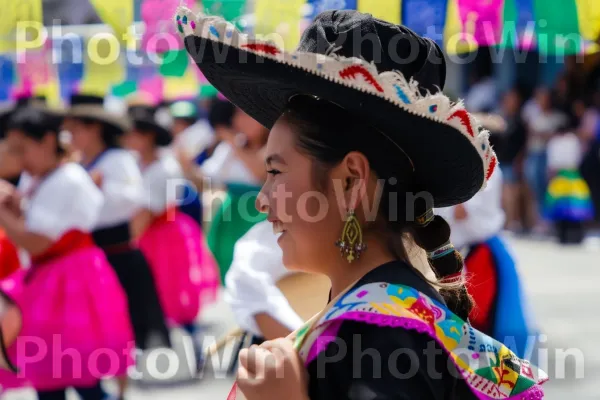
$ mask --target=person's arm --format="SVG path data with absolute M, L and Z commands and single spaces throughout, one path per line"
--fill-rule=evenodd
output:
M 127 210 L 136 211 L 139 209 L 142 198 L 142 178 L 138 167 L 133 157 L 124 153 L 107 156 L 101 169 L 100 177 L 98 182 L 104 196 L 105 206 L 113 210 Z M 96 172 L 92 171 L 90 176 L 95 176 Z
M 31 255 L 34 256 L 41 254 L 51 246 L 53 242 L 49 237 L 36 233 L 28 231 L 24 220 L 5 207 L 0 207 L 0 225 L 4 230 L 6 234 L 16 246 L 21 247 Z
M 154 214 L 150 210 L 146 209 L 142 209 L 136 213 L 132 220 L 130 224 L 130 229 L 133 241 L 139 239 L 141 235 L 145 232 L 152 222 L 154 218 Z
M 225 278 L 226 293 L 225 298 L 232 309 L 239 325 L 244 329 L 260 334 L 269 339 L 285 336 L 302 325 L 303 321 L 294 311 L 283 294 L 276 285 L 277 280 L 287 273 L 281 261 L 281 252 L 267 222 L 252 228 L 249 232 L 236 243 L 232 264 Z
M 286 337 L 293 332 L 287 327 L 267 313 L 265 312 L 261 312 L 254 315 L 254 319 L 258 328 L 266 340 L 270 340 L 278 338 Z

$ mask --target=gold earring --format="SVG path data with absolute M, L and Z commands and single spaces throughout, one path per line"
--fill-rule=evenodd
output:
M 350 264 L 355 260 L 359 259 L 363 251 L 366 250 L 366 245 L 362 240 L 362 229 L 354 213 L 354 210 L 349 210 L 347 214 L 347 218 L 342 233 L 341 238 L 336 242 L 336 246 L 340 248 L 341 256 L 345 258 Z

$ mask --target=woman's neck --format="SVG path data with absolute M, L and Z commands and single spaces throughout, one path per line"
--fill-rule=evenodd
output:
M 394 260 L 395 258 L 388 249 L 384 242 L 380 240 L 366 240 L 367 248 L 363 253 L 360 258 L 349 264 L 345 258 L 340 258 L 338 262 L 328 270 L 328 275 L 331 281 L 331 295 L 333 299 L 342 292 L 349 286 L 374 269 L 386 263 Z
M 140 157 L 140 161 L 143 166 L 146 167 L 151 164 L 158 159 L 157 149 L 151 148 L 153 149 L 148 149 L 144 151 L 139 152 Z
M 44 168 L 41 168 L 38 172 L 37 176 L 42 179 L 49 175 L 50 174 L 55 170 L 62 164 L 60 160 L 61 159 L 56 158 L 58 159 L 53 160 L 47 164 Z
M 103 144 L 96 144 L 83 151 L 82 152 L 82 160 L 81 160 L 83 165 L 87 165 L 93 162 L 100 154 L 106 150 L 106 146 Z

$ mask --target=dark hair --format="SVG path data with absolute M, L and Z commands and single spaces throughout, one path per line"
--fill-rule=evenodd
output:
M 60 144 L 59 135 L 62 123 L 62 117 L 53 113 L 36 108 L 27 108 L 18 109 L 10 118 L 7 125 L 7 131 L 14 130 L 22 131 L 24 135 L 37 141 L 42 141 L 45 136 L 50 133 L 54 135 L 56 139 L 56 154 L 60 156 L 66 152 Z
M 412 236 L 416 244 L 427 251 L 435 250 L 450 240 L 450 226 L 441 216 L 437 216 L 425 227 L 420 226 L 414 221 L 434 205 L 423 198 L 406 196 L 423 192 L 423 188 L 419 184 L 418 171 L 413 171 L 412 162 L 402 149 L 382 133 L 366 123 L 367 119 L 356 113 L 350 113 L 330 102 L 307 96 L 295 96 L 289 103 L 283 118 L 289 122 L 297 135 L 297 145 L 300 151 L 314 159 L 312 177 L 321 189 L 328 187 L 327 170 L 336 165 L 351 151 L 358 151 L 364 154 L 383 185 L 378 216 L 379 223 L 383 220 L 390 239 L 389 248 L 396 257 L 408 262 L 408 256 L 401 239 L 407 235 Z M 459 277 L 464 265 L 460 253 L 454 252 L 429 262 L 439 282 L 440 291 L 450 309 L 466 321 L 473 303 L 467 293 L 463 280 Z M 412 208 L 414 215 L 407 217 L 401 213 Z
M 116 127 L 93 118 L 87 117 L 76 117 L 75 119 L 80 120 L 84 125 L 100 124 L 102 128 L 102 140 L 104 144 L 108 149 L 120 147 L 118 140 L 122 133 L 120 129 Z
M 213 127 L 213 129 L 220 125 L 223 125 L 227 127 L 231 127 L 236 108 L 233 104 L 228 101 L 218 99 L 214 99 L 211 104 L 210 109 L 208 115 L 208 120 L 209 124 Z

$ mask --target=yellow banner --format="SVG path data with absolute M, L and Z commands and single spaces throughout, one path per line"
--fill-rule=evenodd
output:
M 463 27 L 458 8 L 458 0 L 448 0 L 445 25 L 444 30 L 444 48 L 448 54 L 453 55 L 467 53 L 474 51 L 478 48 L 478 43 L 474 40 L 475 26 L 475 21 L 471 20 L 467 21 L 467 25 L 464 30 Z M 478 16 L 473 15 L 473 19 Z M 463 32 L 467 32 L 466 36 Z
M 86 94 L 104 96 L 112 89 L 112 86 L 122 82 L 126 76 L 126 72 L 124 64 L 124 58 L 121 56 L 120 47 L 117 42 L 106 41 L 101 38 L 92 38 L 86 44 L 86 54 L 84 60 L 84 73 L 80 85 L 80 92 Z
M 600 33 L 600 1 L 596 0 L 575 0 L 577 8 L 579 26 L 579 30 L 583 37 L 588 40 L 595 41 L 597 40 Z
M 40 35 L 43 24 L 42 13 L 42 4 L 41 0 L 2 0 L 0 7 L 0 53 L 13 53 L 18 49 L 22 50 L 40 48 L 45 40 L 45 35 Z M 21 33 L 17 36 L 18 28 Z M 17 40 L 19 42 L 17 47 Z
M 99 17 L 114 30 L 115 33 L 119 42 L 123 43 L 128 40 L 128 28 L 133 24 L 134 10 L 134 0 L 90 0 L 90 2 L 95 9 Z
M 386 21 L 395 24 L 400 24 L 401 20 L 402 0 L 358 0 L 358 4 L 357 7 L 359 12 L 372 14 L 374 18 Z
M 300 30 L 303 14 L 302 10 L 306 2 L 305 0 L 284 0 L 280 1 L 266 0 L 256 0 L 255 7 L 255 13 L 256 23 L 255 30 L 257 38 L 267 39 L 271 40 L 280 47 L 289 51 L 295 49 L 299 42 L 301 34 Z

